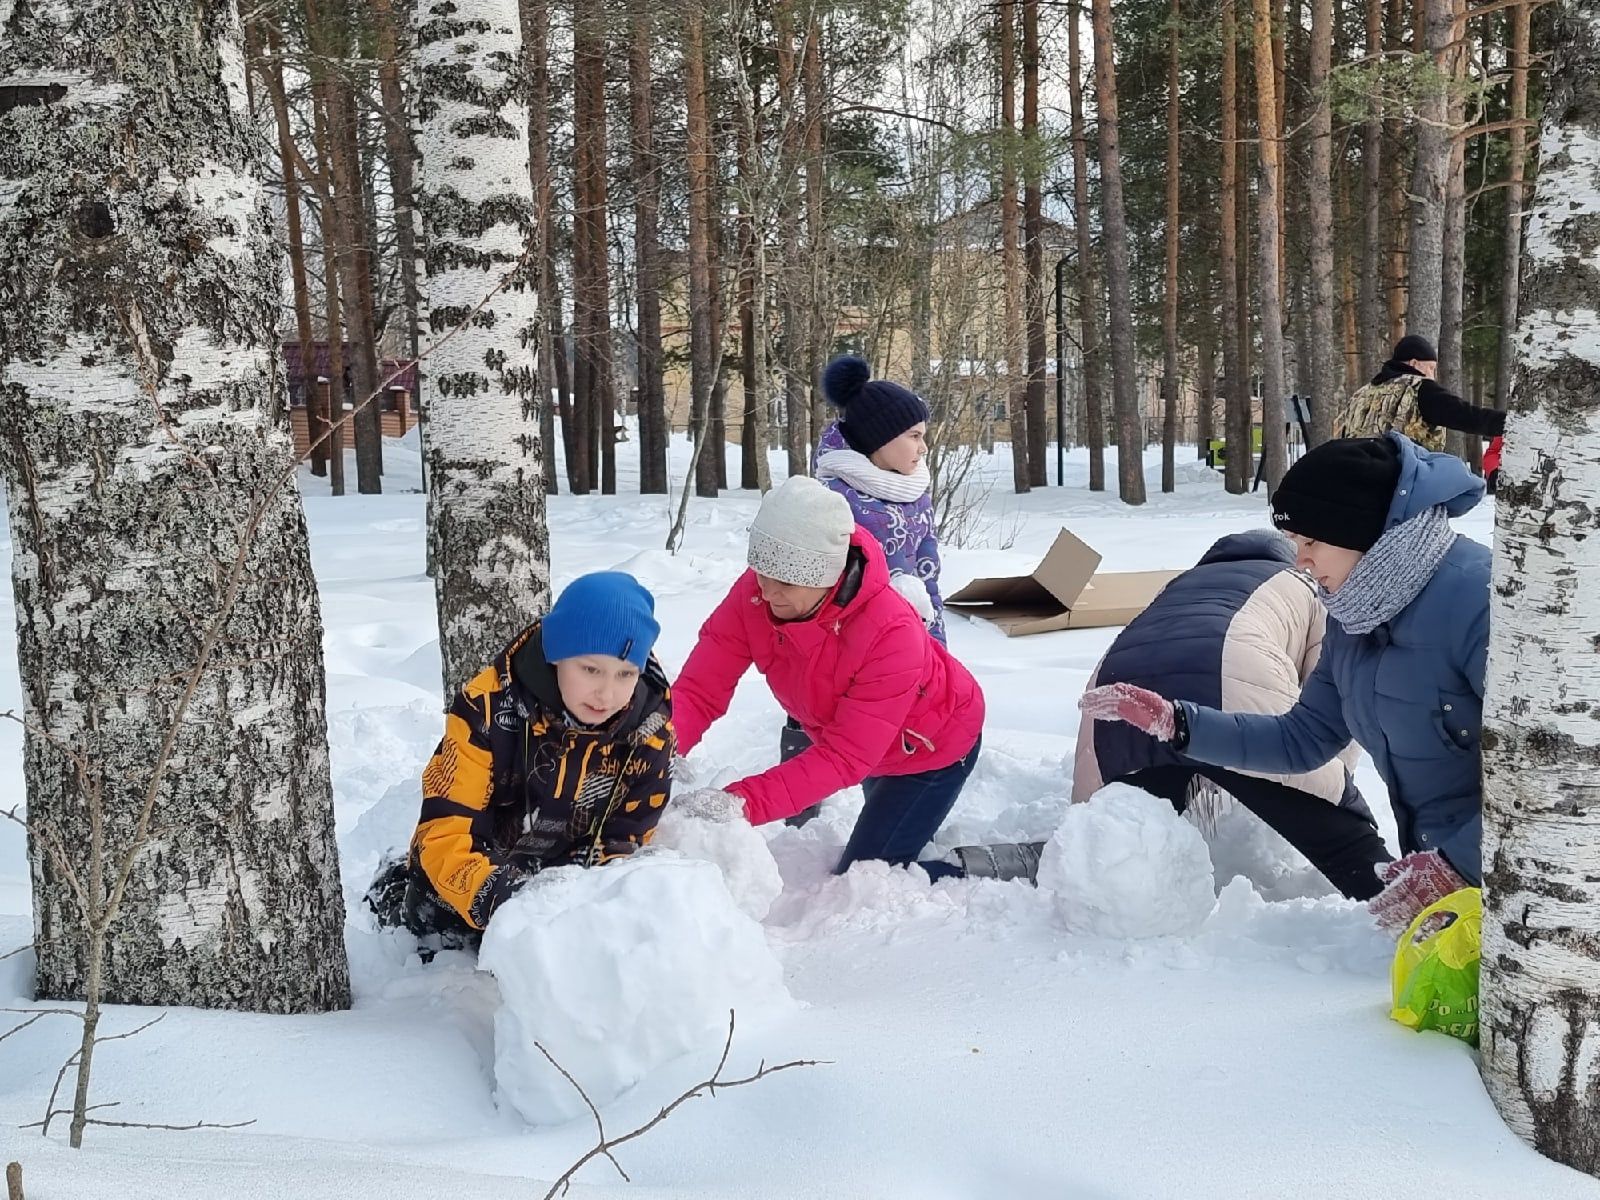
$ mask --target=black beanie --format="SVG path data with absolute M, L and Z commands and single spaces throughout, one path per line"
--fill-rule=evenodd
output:
M 1406 334 L 1395 346 L 1391 361 L 1402 363 L 1415 361 L 1438 362 L 1438 354 L 1429 340 L 1418 334 Z
M 869 455 L 916 425 L 929 420 L 929 411 L 925 402 L 913 392 L 895 383 L 870 379 L 870 366 L 858 356 L 841 356 L 827 364 L 822 379 L 824 394 L 830 403 L 844 411 L 839 427 L 847 443 L 857 452 Z
M 1272 523 L 1281 531 L 1365 553 L 1382 535 L 1400 473 L 1399 446 L 1388 437 L 1333 439 L 1307 452 L 1290 467 L 1272 498 Z

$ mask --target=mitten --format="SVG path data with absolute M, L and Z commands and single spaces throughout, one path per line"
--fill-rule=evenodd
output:
M 910 603 L 925 625 L 931 625 L 937 615 L 926 586 L 919 577 L 905 572 L 896 572 L 891 575 L 891 586 Z
M 745 818 L 744 799 L 725 790 L 714 788 L 702 788 L 672 798 L 670 806 L 680 814 L 716 823 L 724 823 Z
M 1085 691 L 1079 702 L 1079 709 L 1094 720 L 1120 720 L 1164 742 L 1172 741 L 1176 731 L 1176 717 L 1173 703 L 1155 692 L 1126 683 L 1116 683 Z
M 1369 902 L 1369 910 L 1381 927 L 1398 932 L 1405 930 L 1423 909 L 1448 895 L 1469 885 L 1436 850 L 1413 853 L 1378 868 L 1379 879 L 1385 884 L 1384 890 Z

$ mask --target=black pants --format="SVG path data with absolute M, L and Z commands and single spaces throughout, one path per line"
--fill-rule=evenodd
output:
M 426 963 L 441 949 L 475 950 L 481 940 L 481 932 L 474 928 L 438 896 L 423 873 L 409 864 L 405 857 L 398 857 L 382 863 L 365 897 L 380 926 L 404 927 L 419 939 L 419 952 Z
M 1177 765 L 1146 768 L 1120 780 L 1171 801 L 1181 814 L 1186 804 L 1189 785 L 1196 775 L 1207 779 L 1226 791 L 1290 843 L 1347 898 L 1368 900 L 1382 890 L 1374 868 L 1393 859 L 1374 825 L 1366 817 L 1281 783 L 1240 774 L 1219 767 L 1197 764 L 1193 767 Z

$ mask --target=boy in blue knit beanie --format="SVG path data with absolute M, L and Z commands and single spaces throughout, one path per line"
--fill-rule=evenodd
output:
M 652 595 L 629 574 L 599 571 L 571 582 L 545 617 L 519 634 L 498 658 L 458 691 L 447 717 L 444 736 L 423 773 L 423 804 L 408 856 L 382 870 L 367 896 L 382 924 L 404 924 L 425 941 L 424 948 L 473 946 L 495 909 L 543 867 L 571 864 L 592 866 L 632 852 L 649 841 L 669 797 L 675 741 L 667 679 L 651 651 L 659 632 Z

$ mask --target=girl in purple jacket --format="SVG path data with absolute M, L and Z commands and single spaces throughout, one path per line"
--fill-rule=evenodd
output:
M 940 565 L 928 469 L 924 461 L 929 407 L 915 393 L 893 382 L 871 379 L 869 365 L 859 357 L 843 356 L 829 362 L 822 379 L 825 396 L 843 414 L 820 438 L 812 468 L 817 479 L 848 500 L 857 523 L 871 533 L 884 550 L 894 586 L 911 602 L 938 641 L 946 642 L 938 580 Z

